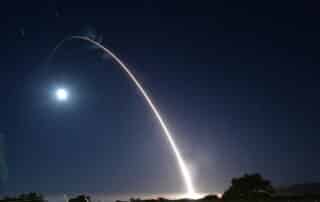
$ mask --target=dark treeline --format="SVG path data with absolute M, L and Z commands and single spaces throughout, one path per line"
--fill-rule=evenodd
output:
M 311 185 L 305 186 L 301 185 L 297 186 L 293 186 L 293 189 L 284 189 L 276 190 L 273 186 L 269 180 L 265 179 L 259 174 L 246 174 L 238 178 L 233 178 L 230 186 L 223 194 L 221 198 L 216 195 L 208 195 L 200 199 L 183 199 L 171 200 L 163 198 L 153 199 L 146 199 L 132 198 L 128 201 L 115 201 L 118 202 L 320 202 L 320 192 L 314 184 L 312 186 L 311 193 L 305 188 Z M 4 197 L 0 202 L 46 202 L 41 194 L 33 193 L 27 194 L 22 194 L 16 197 Z M 92 202 L 90 196 L 84 195 L 80 195 L 69 199 L 69 202 Z M 299 187 L 303 192 L 299 191 Z
M 15 197 L 4 197 L 4 198 L 0 200 L 0 202 L 45 202 L 44 197 L 40 194 L 33 192 L 26 194 L 21 194 Z

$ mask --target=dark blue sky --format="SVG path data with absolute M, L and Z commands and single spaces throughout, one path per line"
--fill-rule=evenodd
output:
M 86 2 L 30 1 L 26 2 L 14 1 L 9 5 L 1 4 L 1 23 L 0 108 L 1 114 L 0 131 L 4 136 L 5 154 L 9 175 L 1 185 L 1 192 L 14 192 L 37 191 L 45 193 L 80 192 L 133 193 L 148 193 L 181 192 L 185 189 L 175 160 L 158 124 L 145 102 L 127 77 L 107 58 L 86 43 L 73 41 L 65 45 L 47 68 L 43 66 L 45 59 L 57 42 L 66 36 L 94 30 L 103 37 L 103 44 L 115 51 L 133 70 L 158 105 L 183 152 L 184 158 L 189 162 L 197 190 L 204 192 L 221 192 L 228 186 L 231 178 L 249 172 L 259 172 L 277 185 L 320 181 L 320 164 L 315 158 L 320 154 L 319 97 L 319 13 L 315 2 L 255 2 L 232 1 L 215 3 L 210 1 L 200 3 L 183 1 L 157 1 Z M 58 104 L 51 96 L 56 85 L 66 85 L 71 91 L 71 101 L 65 104 Z

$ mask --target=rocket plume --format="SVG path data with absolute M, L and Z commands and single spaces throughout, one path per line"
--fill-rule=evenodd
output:
M 118 63 L 122 70 L 126 73 L 142 95 L 145 99 L 155 116 L 159 122 L 164 133 L 169 142 L 175 156 L 183 178 L 186 188 L 188 197 L 195 197 L 196 195 L 191 176 L 183 158 L 169 130 L 164 121 L 157 108 L 145 90 L 140 83 L 129 69 L 112 51 L 105 47 L 100 43 L 88 37 L 84 36 L 71 36 L 61 41 L 54 49 L 49 57 L 49 59 L 52 57 L 59 47 L 63 45 L 67 40 L 82 40 L 90 43 L 96 46 L 107 54 L 112 57 L 112 59 Z

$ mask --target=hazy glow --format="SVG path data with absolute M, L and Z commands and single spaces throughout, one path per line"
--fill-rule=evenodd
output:
M 126 73 L 130 78 L 139 90 L 147 102 L 149 106 L 158 120 L 162 128 L 165 135 L 166 136 L 173 151 L 177 160 L 181 173 L 185 183 L 187 191 L 186 197 L 194 198 L 194 197 L 198 196 L 196 193 L 193 185 L 191 176 L 183 158 L 182 157 L 180 152 L 170 132 L 165 123 L 158 110 L 145 90 L 140 83 L 126 65 L 112 52 L 99 43 L 87 37 L 83 36 L 72 36 L 68 38 L 61 41 L 56 47 L 53 51 L 51 55 L 52 56 L 55 52 L 65 41 L 73 39 L 78 39 L 86 41 L 91 43 L 95 45 L 112 57 L 120 66 Z M 61 94 L 65 94 L 63 93 L 61 92 Z
M 91 196 L 92 201 L 114 201 L 119 200 L 124 201 L 128 201 L 128 199 L 133 197 L 135 198 L 139 198 L 143 200 L 146 199 L 155 199 L 160 197 L 158 196 L 171 200 L 175 200 L 179 199 L 186 198 L 186 197 L 185 193 L 124 193 L 126 194 L 120 193 L 112 193 L 114 194 L 107 193 L 103 193 L 99 192 L 101 193 L 90 193 L 90 198 Z M 69 197 L 65 194 L 61 194 L 45 195 L 45 198 L 50 202 L 69 202 L 69 198 L 78 194 L 74 193 L 69 196 Z M 200 199 L 208 195 L 213 195 L 211 194 L 217 195 L 219 198 L 223 196 L 222 195 L 221 193 L 197 193 L 197 197 L 196 197 L 192 199 Z
M 223 194 L 222 193 L 218 193 L 217 196 L 217 197 L 221 199 L 223 196 Z
M 55 95 L 57 99 L 57 100 L 62 101 L 66 101 L 68 99 L 69 95 L 68 91 L 67 90 L 63 88 L 60 88 L 55 91 Z

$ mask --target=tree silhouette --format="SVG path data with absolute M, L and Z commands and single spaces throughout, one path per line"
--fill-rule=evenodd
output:
M 90 196 L 82 195 L 80 195 L 74 198 L 69 199 L 69 202 L 90 202 L 91 201 Z
M 42 195 L 34 192 L 32 192 L 30 193 L 18 195 L 20 196 L 16 199 L 19 201 L 32 202 L 43 202 L 45 201 Z
M 250 175 L 246 174 L 243 176 L 239 178 L 233 178 L 231 187 L 224 193 L 223 198 L 226 199 L 254 199 L 265 198 L 270 196 L 270 194 L 274 192 L 274 189 L 269 181 L 263 178 L 260 174 L 256 173 L 257 174 L 252 174 Z
M 15 197 L 4 197 L 4 198 L 0 200 L 0 202 L 45 202 L 45 201 L 44 197 L 40 194 L 33 192 L 25 194 L 20 194 L 19 196 Z
M 196 201 L 201 202 L 220 202 L 220 200 L 218 196 L 216 195 L 207 195 L 202 198 Z

